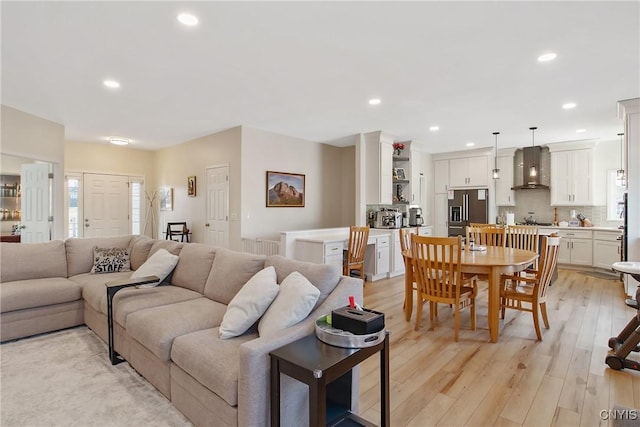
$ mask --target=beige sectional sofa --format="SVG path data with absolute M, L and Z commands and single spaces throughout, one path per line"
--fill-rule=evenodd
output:
M 149 288 L 129 288 L 121 290 L 114 296 L 114 349 L 197 426 L 261 426 L 269 424 L 269 351 L 313 333 L 316 318 L 346 304 L 349 295 L 354 295 L 362 304 L 362 281 L 342 276 L 334 267 L 295 261 L 279 256 L 266 257 L 194 243 L 181 243 L 131 235 L 27 244 L 2 243 L 0 247 L 0 340 L 5 341 L 79 325 L 85 324 L 106 342 L 108 340 L 106 282 L 128 278 L 132 271 L 92 275 L 93 247 L 130 248 L 131 270 L 136 270 L 157 250 L 164 249 L 180 258 L 171 276 L 160 286 Z M 268 266 L 274 266 L 279 284 L 291 272 L 298 271 L 320 290 L 320 297 L 308 318 L 271 337 L 260 337 L 255 325 L 242 335 L 232 339 L 220 339 L 218 330 L 229 303 L 246 282 L 257 272 Z M 281 399 L 283 425 L 305 425 L 307 416 L 307 386 L 283 377 Z M 358 391 L 357 373 L 354 369 L 352 393 L 353 410 L 357 411 Z

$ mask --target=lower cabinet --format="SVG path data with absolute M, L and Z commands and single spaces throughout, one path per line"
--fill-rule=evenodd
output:
M 614 262 L 620 261 L 621 257 L 621 243 L 618 239 L 620 232 L 595 231 L 593 239 L 593 266 L 609 270 Z
M 377 236 L 375 244 L 374 246 L 368 245 L 365 260 L 365 274 L 369 280 L 373 281 L 388 277 L 390 269 L 390 247 L 391 235 L 386 235 L 384 236 Z
M 586 266 L 592 266 L 593 259 L 592 252 L 592 231 L 588 230 L 578 230 L 574 231 L 560 230 L 561 241 L 558 256 L 558 264 L 568 264 Z

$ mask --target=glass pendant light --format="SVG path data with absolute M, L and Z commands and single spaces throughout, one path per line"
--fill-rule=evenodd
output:
M 616 185 L 623 187 L 626 185 L 626 177 L 624 167 L 624 144 L 623 139 L 624 133 L 619 133 L 618 135 L 620 138 L 620 150 L 621 164 L 620 168 L 616 172 Z
M 492 171 L 492 175 L 493 179 L 500 179 L 499 175 L 500 169 L 498 169 L 497 164 L 497 144 L 498 136 L 501 132 L 492 132 L 495 137 L 495 145 L 494 164 L 494 168 Z
M 536 177 L 538 172 L 535 164 L 534 164 L 530 166 L 529 171 L 529 177 Z M 535 141 L 534 134 L 537 127 L 531 127 L 529 128 L 532 132 L 532 147 L 535 146 Z

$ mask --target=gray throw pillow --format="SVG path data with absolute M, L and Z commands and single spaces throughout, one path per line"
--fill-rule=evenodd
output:
M 90 272 L 92 274 L 98 274 L 131 271 L 130 264 L 130 260 L 131 248 L 101 248 L 96 246 L 93 250 L 94 254 L 94 261 L 93 266 Z

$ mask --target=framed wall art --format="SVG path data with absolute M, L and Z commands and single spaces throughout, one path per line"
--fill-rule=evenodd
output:
M 161 187 L 159 191 L 160 207 L 160 211 L 173 211 L 173 187 Z
M 267 171 L 266 182 L 267 180 L 266 191 L 266 207 L 305 207 L 305 175 L 301 174 L 288 173 L 271 171 Z
M 187 196 L 191 197 L 195 197 L 196 195 L 196 176 L 188 176 L 187 179 Z

